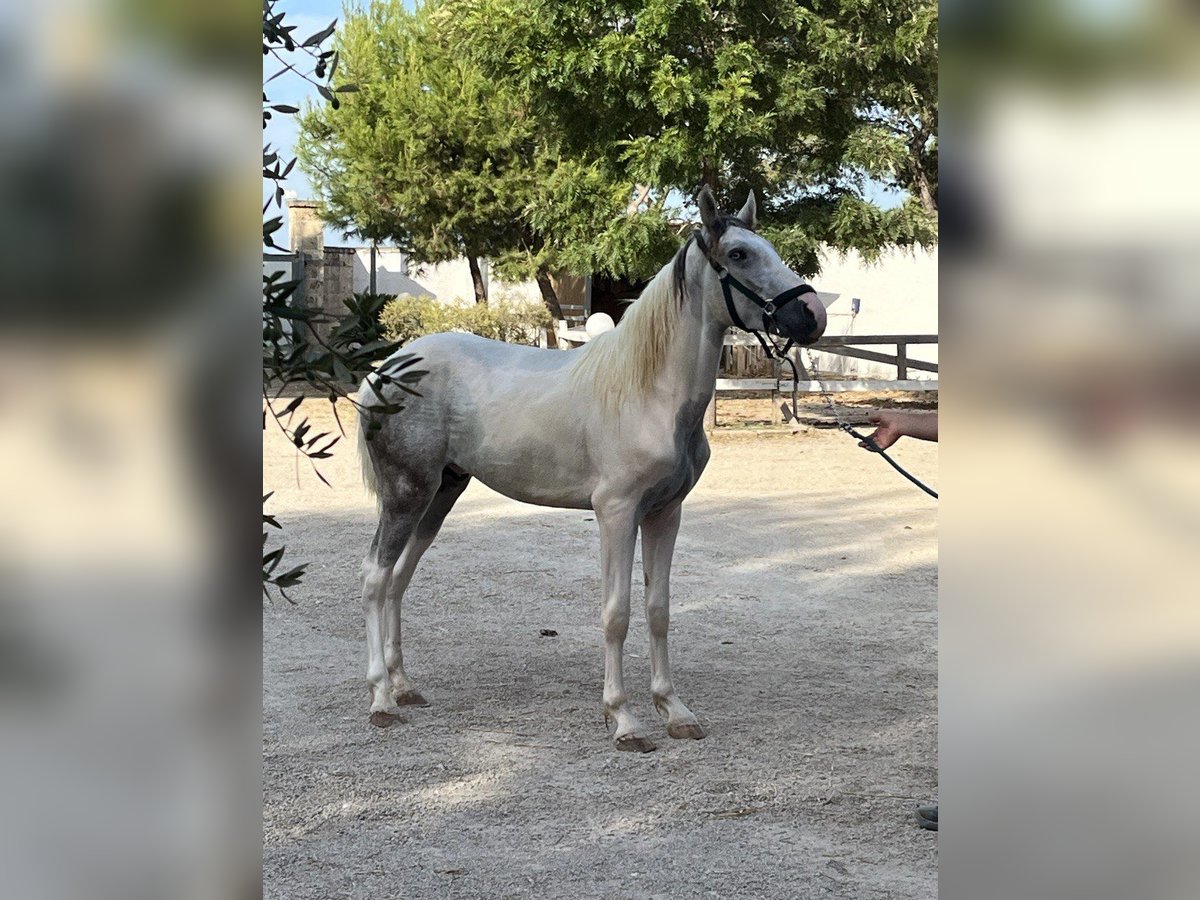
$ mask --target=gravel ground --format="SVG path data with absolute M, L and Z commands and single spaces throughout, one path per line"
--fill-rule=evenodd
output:
M 287 560 L 310 560 L 309 576 L 288 602 L 264 607 L 264 890 L 267 898 L 489 898 L 528 897 L 931 898 L 937 893 L 937 837 L 912 825 L 911 808 L 937 794 L 937 538 L 935 504 L 839 432 L 811 430 L 795 435 L 717 434 L 709 468 L 686 504 L 674 565 L 671 649 L 676 688 L 709 732 L 706 741 L 671 741 L 652 708 L 640 577 L 634 577 L 634 610 L 626 656 L 626 684 L 659 749 L 645 756 L 612 750 L 599 708 L 603 667 L 597 529 L 591 512 L 542 509 L 510 501 L 473 482 L 423 561 L 405 602 L 405 665 L 432 704 L 385 731 L 370 726 L 357 572 L 374 527 L 374 507 L 360 487 L 351 435 L 320 469 L 334 485 L 326 488 L 276 434 L 267 434 L 263 480 L 276 494 L 269 506 L 286 526 Z M 937 447 L 909 442 L 894 455 L 936 485 Z M 304 404 L 315 423 L 335 427 L 326 404 Z

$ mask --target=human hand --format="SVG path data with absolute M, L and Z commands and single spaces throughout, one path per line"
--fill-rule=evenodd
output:
M 905 412 L 890 410 L 874 411 L 868 415 L 868 422 L 879 426 L 875 432 L 868 436 L 880 451 L 892 446 L 902 435 L 928 441 L 938 441 L 938 415 L 936 411 L 928 412 Z M 858 446 L 868 449 L 872 449 L 866 441 L 861 441 Z
M 859 446 L 865 449 L 872 450 L 876 449 L 885 450 L 893 445 L 905 433 L 902 427 L 902 420 L 898 414 L 886 411 L 877 411 L 869 414 L 868 420 L 871 424 L 879 426 L 868 438 L 875 445 L 874 449 L 867 441 L 860 441 Z

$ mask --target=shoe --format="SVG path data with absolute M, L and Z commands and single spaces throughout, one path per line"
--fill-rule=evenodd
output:
M 919 826 L 928 830 L 938 831 L 938 805 L 936 805 L 918 807 L 915 813 L 915 817 Z

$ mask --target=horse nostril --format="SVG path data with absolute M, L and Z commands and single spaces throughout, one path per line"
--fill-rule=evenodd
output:
M 810 310 L 805 310 L 808 314 L 806 317 L 806 322 L 811 343 L 820 339 L 824 333 L 825 327 L 824 317 L 819 318 Z
M 807 306 L 803 309 L 804 315 L 804 324 L 806 331 L 810 338 L 815 339 L 819 336 L 820 331 L 822 330 L 813 311 Z

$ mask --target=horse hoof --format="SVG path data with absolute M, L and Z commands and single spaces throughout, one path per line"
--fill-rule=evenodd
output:
M 670 737 L 676 739 L 687 739 L 700 740 L 705 738 L 706 734 L 701 726 L 697 723 L 688 723 L 686 724 L 669 725 L 667 730 Z
M 393 713 L 381 710 L 371 711 L 369 722 L 376 727 L 385 728 L 402 721 L 401 717 Z
M 628 735 L 616 738 L 615 745 L 617 750 L 644 753 L 652 752 L 656 749 L 654 743 L 647 738 L 634 735 Z
M 413 706 L 424 707 L 429 706 L 429 703 L 418 690 L 410 690 L 395 694 L 395 702 L 397 706 Z

